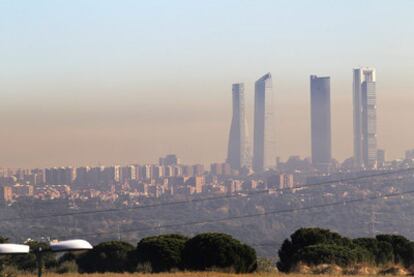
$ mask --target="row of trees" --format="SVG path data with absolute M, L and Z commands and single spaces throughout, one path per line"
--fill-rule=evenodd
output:
M 91 250 L 74 258 L 78 266 L 80 272 L 84 273 L 103 272 L 131 272 L 138 271 L 161 272 L 175 270 L 191 270 L 202 271 L 212 269 L 216 269 L 233 271 L 238 273 L 251 272 L 256 269 L 257 263 L 255 250 L 226 234 L 216 233 L 203 233 L 191 238 L 175 234 L 155 236 L 142 239 L 135 247 L 125 242 L 117 241 L 104 242 L 96 246 Z
M 127 272 L 143 271 L 148 272 L 163 272 L 177 270 L 192 270 L 196 271 L 215 270 L 222 270 L 242 273 L 255 271 L 257 266 L 256 252 L 253 248 L 240 242 L 229 235 L 220 233 L 202 233 L 191 238 L 176 234 L 172 234 L 148 237 L 141 240 L 136 247 L 124 241 L 109 241 L 98 244 L 92 250 L 79 253 L 67 253 L 57 259 L 54 253 L 47 251 L 49 244 L 32 241 L 25 242 L 31 247 L 31 254 L 7 256 L 0 257 L 0 263 L 1 269 L 8 268 L 13 268 L 19 271 L 32 272 L 37 269 L 35 251 L 40 248 L 44 250 L 42 267 L 60 273 L 65 273 L 69 271 L 78 271 L 82 273 Z M 6 243 L 7 239 L 0 237 L 0 243 Z
M 44 267 L 62 273 L 76 270 L 82 273 L 127 272 L 162 272 L 178 270 L 204 271 L 211 270 L 229 271 L 239 273 L 254 272 L 257 268 L 257 259 L 255 250 L 226 234 L 218 233 L 203 233 L 190 238 L 182 235 L 172 234 L 155 236 L 144 238 L 135 246 L 123 241 L 110 241 L 98 244 L 92 250 L 76 254 L 68 253 L 57 259 L 52 252 L 47 252 L 43 255 Z M 414 243 L 402 236 L 396 235 L 379 235 L 374 238 L 361 238 L 351 239 L 326 229 L 314 228 L 301 228 L 296 231 L 287 239 L 283 243 L 278 253 L 280 257 L 276 267 L 283 272 L 292 272 L 300 262 L 308 265 L 335 264 L 344 267 L 360 264 L 369 264 L 375 266 L 393 265 L 398 264 L 407 268 L 414 265 Z M 2 256 L 0 260 L 2 266 L 10 266 L 22 271 L 34 271 L 36 267 L 36 256 L 31 252 L 30 255 Z M 38 248 L 47 249 L 47 244 L 30 241 L 28 243 L 33 251 Z M 0 243 L 8 241 L 0 237 Z M 64 268 L 71 264 L 74 268 Z
M 399 264 L 407 268 L 414 264 L 414 243 L 402 236 L 398 235 L 379 235 L 374 238 L 363 238 L 351 239 L 340 235 L 327 229 L 313 228 L 301 228 L 292 234 L 290 238 L 284 241 L 279 251 L 279 261 L 277 264 L 278 269 L 283 272 L 289 272 L 293 270 L 298 263 L 304 263 L 309 265 L 330 264 L 334 264 L 345 267 L 360 263 L 369 264 L 375 266 L 381 266 L 389 264 Z

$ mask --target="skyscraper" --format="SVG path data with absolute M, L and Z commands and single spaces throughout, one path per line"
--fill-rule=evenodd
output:
M 375 69 L 363 67 L 363 68 L 353 69 L 353 106 L 354 128 L 354 162 L 357 167 L 372 168 L 376 167 L 377 155 L 376 121 L 376 82 Z
M 275 166 L 276 159 L 273 118 L 273 102 L 272 79 L 271 74 L 268 73 L 255 82 L 255 95 L 254 118 L 254 134 L 253 157 L 253 168 L 255 172 L 261 172 L 267 169 Z
M 312 164 L 318 169 L 322 171 L 328 171 L 331 161 L 331 120 L 330 97 L 330 77 L 318 77 L 314 75 L 310 75 L 311 111 L 311 144 Z
M 244 87 L 243 83 L 232 84 L 232 91 L 233 113 L 232 118 L 229 138 L 228 149 L 227 161 L 233 169 L 239 169 L 250 166 L 250 148 L 248 138 L 248 133 L 247 122 L 245 112 Z

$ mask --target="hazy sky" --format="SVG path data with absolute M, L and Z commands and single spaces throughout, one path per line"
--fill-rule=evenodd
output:
M 401 157 L 405 149 L 414 148 L 414 132 L 411 122 L 414 116 L 414 0 L 298 1 L 224 0 L 210 1 L 64 0 L 0 0 L 0 167 L 28 167 L 60 165 L 104 164 L 155 161 L 162 154 L 177 153 L 186 163 L 221 161 L 225 159 L 231 116 L 231 83 L 245 82 L 249 119 L 252 123 L 253 82 L 267 72 L 272 72 L 276 104 L 277 153 L 284 159 L 293 154 L 308 156 L 310 152 L 309 129 L 309 74 L 331 75 L 333 155 L 340 160 L 352 156 L 352 68 L 364 65 L 377 68 L 378 126 L 378 146 L 385 149 L 388 158 Z

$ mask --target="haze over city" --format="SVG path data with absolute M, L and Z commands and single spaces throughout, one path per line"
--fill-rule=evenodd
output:
M 153 162 L 166 153 L 177 153 L 185 163 L 209 163 L 226 159 L 232 109 L 232 83 L 244 82 L 248 125 L 252 138 L 253 124 L 254 82 L 268 71 L 272 73 L 275 102 L 276 155 L 286 160 L 290 155 L 310 156 L 310 110 L 309 75 L 331 76 L 332 156 L 341 161 L 353 155 L 352 120 L 352 69 L 364 66 L 376 67 L 378 148 L 384 149 L 389 160 L 402 157 L 406 149 L 414 148 L 414 133 L 409 126 L 414 98 L 413 91 L 414 53 L 412 49 L 414 34 L 412 15 L 414 2 L 410 1 L 241 1 L 209 1 L 201 3 L 194 1 L 0 1 L 0 95 L 0 123 L 3 130 L 0 147 L 0 167 L 42 167 L 60 165 L 119 164 Z

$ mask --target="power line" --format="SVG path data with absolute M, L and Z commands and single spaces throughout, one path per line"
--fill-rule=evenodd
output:
M 328 203 L 305 207 L 284 209 L 280 210 L 275 210 L 259 213 L 236 216 L 218 219 L 213 219 L 200 221 L 196 221 L 181 223 L 161 225 L 156 227 L 151 227 L 130 229 L 121 231 L 123 233 L 131 233 L 141 231 L 147 231 L 159 229 L 164 229 L 195 225 L 213 223 L 229 221 L 241 219 L 251 218 L 271 215 L 289 213 L 301 211 L 305 211 L 314 209 L 330 207 L 350 204 L 362 202 L 395 197 L 414 193 L 414 190 L 410 190 L 404 192 L 384 194 L 382 195 L 366 197 Z M 118 232 L 108 231 L 107 232 L 93 233 L 83 233 L 77 234 L 78 236 L 89 237 L 105 235 L 117 233 Z M 62 238 L 66 238 L 64 235 Z
M 336 180 L 329 180 L 312 184 L 308 184 L 297 186 L 290 188 L 271 189 L 251 191 L 252 192 L 242 191 L 237 194 L 217 196 L 170 202 L 159 203 L 139 206 L 118 208 L 114 208 L 98 210 L 94 210 L 60 213 L 55 213 L 44 215 L 31 216 L 7 218 L 0 219 L 2 221 L 12 221 L 31 220 L 35 220 L 53 217 L 78 216 L 82 215 L 106 213 L 133 210 L 162 207 L 210 201 L 220 200 L 265 194 L 271 192 L 281 192 L 315 187 L 346 182 L 350 182 L 370 178 L 381 177 L 403 173 L 409 172 L 414 170 L 414 168 L 405 168 L 407 169 L 394 170 L 371 174 L 353 177 L 334 179 Z

